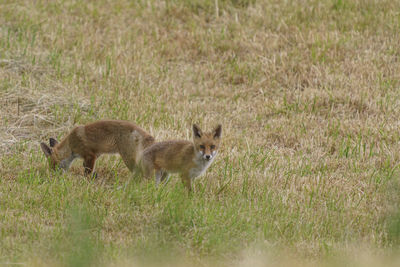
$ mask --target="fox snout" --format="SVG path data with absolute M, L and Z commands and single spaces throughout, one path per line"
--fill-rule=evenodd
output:
M 211 160 L 213 156 L 210 154 L 204 153 L 202 150 L 201 153 L 203 157 L 203 159 L 207 160 L 207 161 Z
M 200 152 L 202 155 L 203 159 L 208 161 L 210 160 L 215 156 L 216 152 L 217 151 L 210 151 L 210 153 L 205 152 L 201 151 Z

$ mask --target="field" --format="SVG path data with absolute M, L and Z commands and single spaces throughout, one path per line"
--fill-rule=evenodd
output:
M 400 189 L 399 185 L 400 139 L 400 1 L 356 0 L 291 1 L 271 0 L 137 0 L 60 1 L 0 0 L 0 266 L 136 266 L 165 264 L 191 266 L 358 265 L 387 266 L 399 264 L 400 226 Z M 160 140 L 192 138 L 191 125 L 197 123 L 206 129 L 223 124 L 222 145 L 218 157 L 204 176 L 196 180 L 193 195 L 188 195 L 177 176 L 173 175 L 167 185 L 159 187 L 130 173 L 118 155 L 103 156 L 96 164 L 97 178 L 84 177 L 81 159 L 75 161 L 69 172 L 51 171 L 38 143 L 52 137 L 61 138 L 76 125 L 106 118 L 128 120 L 136 123 Z

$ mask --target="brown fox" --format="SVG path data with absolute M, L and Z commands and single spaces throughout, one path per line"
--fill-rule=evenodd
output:
M 146 178 L 149 178 L 153 176 L 155 171 L 156 183 L 158 184 L 166 179 L 169 173 L 180 173 L 182 181 L 186 188 L 191 192 L 191 182 L 194 178 L 203 174 L 211 164 L 216 157 L 221 138 L 222 126 L 218 125 L 213 131 L 203 133 L 195 123 L 193 126 L 193 142 L 182 140 L 167 141 L 155 143 L 144 150 L 141 161 L 141 166 L 143 173 Z
M 137 168 L 138 160 L 144 149 L 154 143 L 154 138 L 145 131 L 136 125 L 126 121 L 110 120 L 103 120 L 92 123 L 75 127 L 59 144 L 53 137 L 49 141 L 50 147 L 41 142 L 41 148 L 46 156 L 49 158 L 50 167 L 54 170 L 57 166 L 67 171 L 74 158 L 75 159 L 79 157 L 83 158 L 83 165 L 85 169 L 85 174 L 88 175 L 93 172 L 96 159 L 102 154 L 107 153 L 119 153 L 129 170 L 133 172 Z

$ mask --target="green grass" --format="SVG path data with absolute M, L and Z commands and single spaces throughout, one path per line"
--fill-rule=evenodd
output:
M 398 3 L 394 1 L 258 1 L 230 0 L 182 1 L 79 1 L 2 1 L 0 7 L 0 264 L 23 263 L 40 266 L 116 266 L 167 263 L 186 265 L 228 265 L 251 266 L 277 262 L 302 264 L 313 263 L 340 265 L 354 263 L 364 267 L 364 254 L 371 254 L 371 266 L 395 264 L 399 243 L 399 180 L 400 138 L 398 126 L 400 93 L 398 74 L 400 49 Z M 83 177 L 82 161 L 77 160 L 68 173 L 50 171 L 38 144 L 50 137 L 62 138 L 73 126 L 105 118 L 129 120 L 149 131 L 158 140 L 191 138 L 191 123 L 199 123 L 204 129 L 223 123 L 223 142 L 218 157 L 206 174 L 195 182 L 195 192 L 189 197 L 174 174 L 167 185 L 157 188 L 152 181 L 144 181 L 129 172 L 118 156 L 104 156 L 95 164 L 99 177 L 92 179 Z

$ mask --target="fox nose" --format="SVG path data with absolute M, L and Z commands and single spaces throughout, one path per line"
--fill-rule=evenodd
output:
M 211 155 L 207 155 L 205 156 L 208 161 L 211 157 Z

